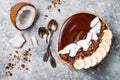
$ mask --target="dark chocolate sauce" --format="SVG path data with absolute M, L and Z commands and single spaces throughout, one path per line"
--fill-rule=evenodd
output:
M 74 43 L 78 41 L 86 38 L 87 34 L 91 28 L 90 27 L 90 22 L 96 17 L 94 15 L 87 13 L 78 13 L 80 14 L 76 14 L 68 18 L 64 23 L 61 29 L 61 31 L 59 35 L 58 44 L 58 51 L 62 50 L 63 48 L 64 50 L 64 46 L 65 47 L 71 43 Z

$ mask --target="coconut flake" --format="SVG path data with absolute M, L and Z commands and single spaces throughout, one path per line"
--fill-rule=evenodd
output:
M 69 53 L 69 50 L 68 50 L 62 49 L 64 50 L 61 50 L 57 53 L 61 54 L 64 54 Z
M 101 24 L 102 23 L 98 22 L 95 27 L 94 27 L 89 31 L 92 33 L 99 33 L 101 28 Z
M 81 45 L 85 45 L 83 44 L 87 41 L 83 40 L 79 40 L 77 43 L 77 44 L 80 48 Z
M 31 36 L 30 38 L 31 42 L 34 47 L 37 47 L 37 41 L 35 36 Z
M 63 54 L 69 53 L 70 50 L 74 48 L 74 49 L 78 46 L 74 43 L 71 43 L 73 44 L 70 44 L 64 48 L 64 49 L 59 51 L 58 53 Z
M 99 22 L 100 22 L 99 18 L 97 17 L 96 17 L 91 21 L 90 26 L 91 27 L 93 27 L 91 28 L 95 27 L 95 25 Z
M 88 51 L 87 50 L 89 46 L 90 45 L 84 45 L 82 46 L 84 51 Z
M 10 43 L 12 47 L 17 48 L 18 48 L 22 47 L 25 42 L 25 41 L 24 37 L 20 34 L 17 35 L 11 39 L 9 40 L 9 44 Z
M 69 56 L 74 57 L 76 54 L 76 50 L 74 48 L 70 50 L 70 52 Z
M 92 36 L 92 40 L 96 40 L 95 41 L 98 39 L 97 34 L 93 34 Z
M 63 49 L 67 50 L 70 50 L 77 47 L 78 46 L 74 43 L 72 43 L 70 44 Z
M 87 44 L 81 45 L 84 51 L 87 51 L 92 42 L 91 41 Z
M 78 46 L 75 48 L 76 52 L 82 47 L 80 46 Z

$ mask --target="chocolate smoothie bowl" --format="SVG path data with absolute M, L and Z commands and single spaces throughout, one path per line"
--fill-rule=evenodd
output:
M 60 30 L 59 30 L 57 46 L 57 50 L 59 59 L 64 63 L 70 66 L 80 70 L 81 69 L 86 69 L 94 66 L 99 63 L 105 58 L 109 51 L 111 45 L 112 37 L 112 33 L 109 28 L 109 27 L 103 19 L 99 16 L 95 14 L 87 12 L 82 12 L 73 15 L 67 18 L 64 22 Z

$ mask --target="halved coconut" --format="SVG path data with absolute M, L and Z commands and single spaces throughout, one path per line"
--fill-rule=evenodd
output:
M 13 24 L 17 29 L 21 31 L 24 30 L 25 30 L 31 27 L 34 22 L 36 17 L 36 12 L 37 14 L 36 9 L 32 4 L 24 2 L 19 2 L 21 3 L 18 3 L 11 8 L 10 13 L 10 17 Z

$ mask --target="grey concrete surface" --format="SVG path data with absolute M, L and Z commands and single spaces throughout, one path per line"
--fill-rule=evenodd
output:
M 50 6 L 51 2 L 50 0 L 0 0 L 0 80 L 119 80 L 120 74 L 120 0 L 61 0 L 61 5 L 58 5 L 57 8 L 52 8 L 52 11 L 50 12 L 46 9 L 49 4 Z M 98 65 L 92 68 L 86 70 L 82 70 L 78 71 L 74 69 L 70 68 L 59 61 L 55 52 L 56 46 L 56 34 L 54 34 L 53 40 L 51 48 L 52 48 L 52 52 L 57 61 L 57 66 L 54 70 L 50 65 L 48 61 L 48 63 L 44 63 L 42 60 L 43 55 L 46 49 L 46 45 L 44 40 L 40 39 L 37 33 L 38 28 L 42 26 L 46 27 L 49 20 L 52 19 L 56 19 L 60 25 L 65 18 L 66 17 L 76 12 L 83 11 L 83 10 L 87 11 L 91 11 L 97 13 L 103 17 L 105 19 L 113 33 L 113 43 L 111 48 L 110 53 L 104 61 Z M 27 41 L 23 47 L 24 48 L 19 49 L 20 53 L 21 52 L 25 49 L 32 47 L 31 55 L 31 63 L 27 63 L 27 65 L 29 69 L 29 71 L 21 71 L 16 68 L 15 67 L 12 71 L 13 75 L 14 76 L 10 77 L 6 74 L 5 66 L 9 61 L 8 59 L 10 58 L 9 53 L 13 53 L 16 49 L 13 48 L 9 45 L 8 40 L 10 39 L 18 33 L 22 33 L 25 37 L 26 41 Z M 28 30 L 21 32 L 15 29 L 12 24 L 10 18 L 10 8 L 16 3 L 20 2 L 23 1 L 31 3 L 37 8 L 38 14 L 39 15 L 37 20 L 33 27 L 29 30 Z M 30 43 L 29 38 L 31 36 L 36 36 L 36 37 L 38 41 L 38 47 L 34 49 Z M 48 18 L 44 21 L 44 15 L 48 14 Z M 62 12 L 58 13 L 57 9 L 60 8 Z

